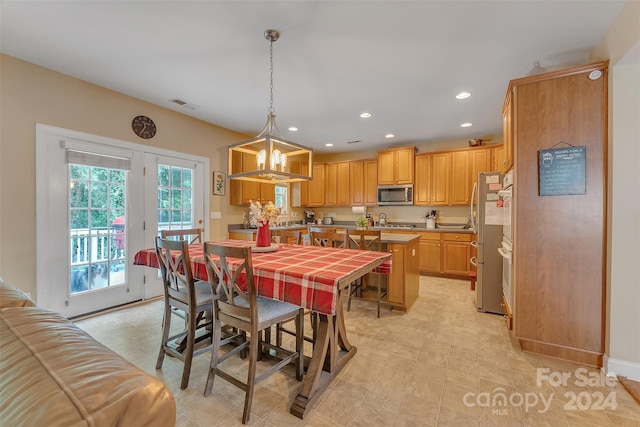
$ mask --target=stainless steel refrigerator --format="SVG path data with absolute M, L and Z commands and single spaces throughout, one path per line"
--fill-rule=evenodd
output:
M 502 201 L 497 193 L 502 189 L 503 174 L 499 172 L 485 172 L 479 173 L 473 189 L 470 210 L 472 225 L 477 235 L 477 240 L 471 243 L 478 248 L 476 257 L 471 259 L 471 263 L 477 266 L 476 293 L 477 311 L 500 314 L 504 313 L 502 305 L 502 271 L 503 265 L 502 258 L 496 249 L 502 246 L 503 228 L 503 222 Z

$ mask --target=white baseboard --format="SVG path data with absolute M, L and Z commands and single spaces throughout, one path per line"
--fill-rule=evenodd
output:
M 604 355 L 603 366 L 607 375 L 611 375 L 622 376 L 626 377 L 631 380 L 640 381 L 640 363 L 636 363 L 618 359 L 611 358 L 606 354 Z

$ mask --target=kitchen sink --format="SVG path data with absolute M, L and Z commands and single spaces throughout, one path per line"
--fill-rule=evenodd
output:
M 467 224 L 436 224 L 436 228 L 445 229 L 468 229 L 470 226 Z

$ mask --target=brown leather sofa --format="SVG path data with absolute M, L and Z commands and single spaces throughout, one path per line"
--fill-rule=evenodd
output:
M 143 426 L 175 426 L 176 408 L 173 395 L 162 381 L 138 368 L 98 342 L 61 315 L 53 311 L 38 307 L 21 290 L 0 281 L 0 387 L 0 424 L 10 426 Z

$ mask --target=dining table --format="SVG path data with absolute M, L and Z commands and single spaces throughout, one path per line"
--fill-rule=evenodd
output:
M 290 303 L 312 311 L 315 322 L 312 354 L 299 392 L 294 399 L 289 412 L 303 420 L 323 391 L 357 352 L 357 348 L 348 341 L 343 308 L 349 284 L 370 272 L 391 273 L 391 253 L 383 252 L 288 244 L 273 244 L 269 247 L 256 247 L 254 243 L 242 240 L 223 240 L 212 242 L 223 245 L 252 247 L 252 259 L 254 279 L 260 296 Z M 203 244 L 190 244 L 188 248 L 194 279 L 208 280 L 204 259 Z M 134 258 L 134 265 L 159 268 L 155 247 L 138 251 Z

